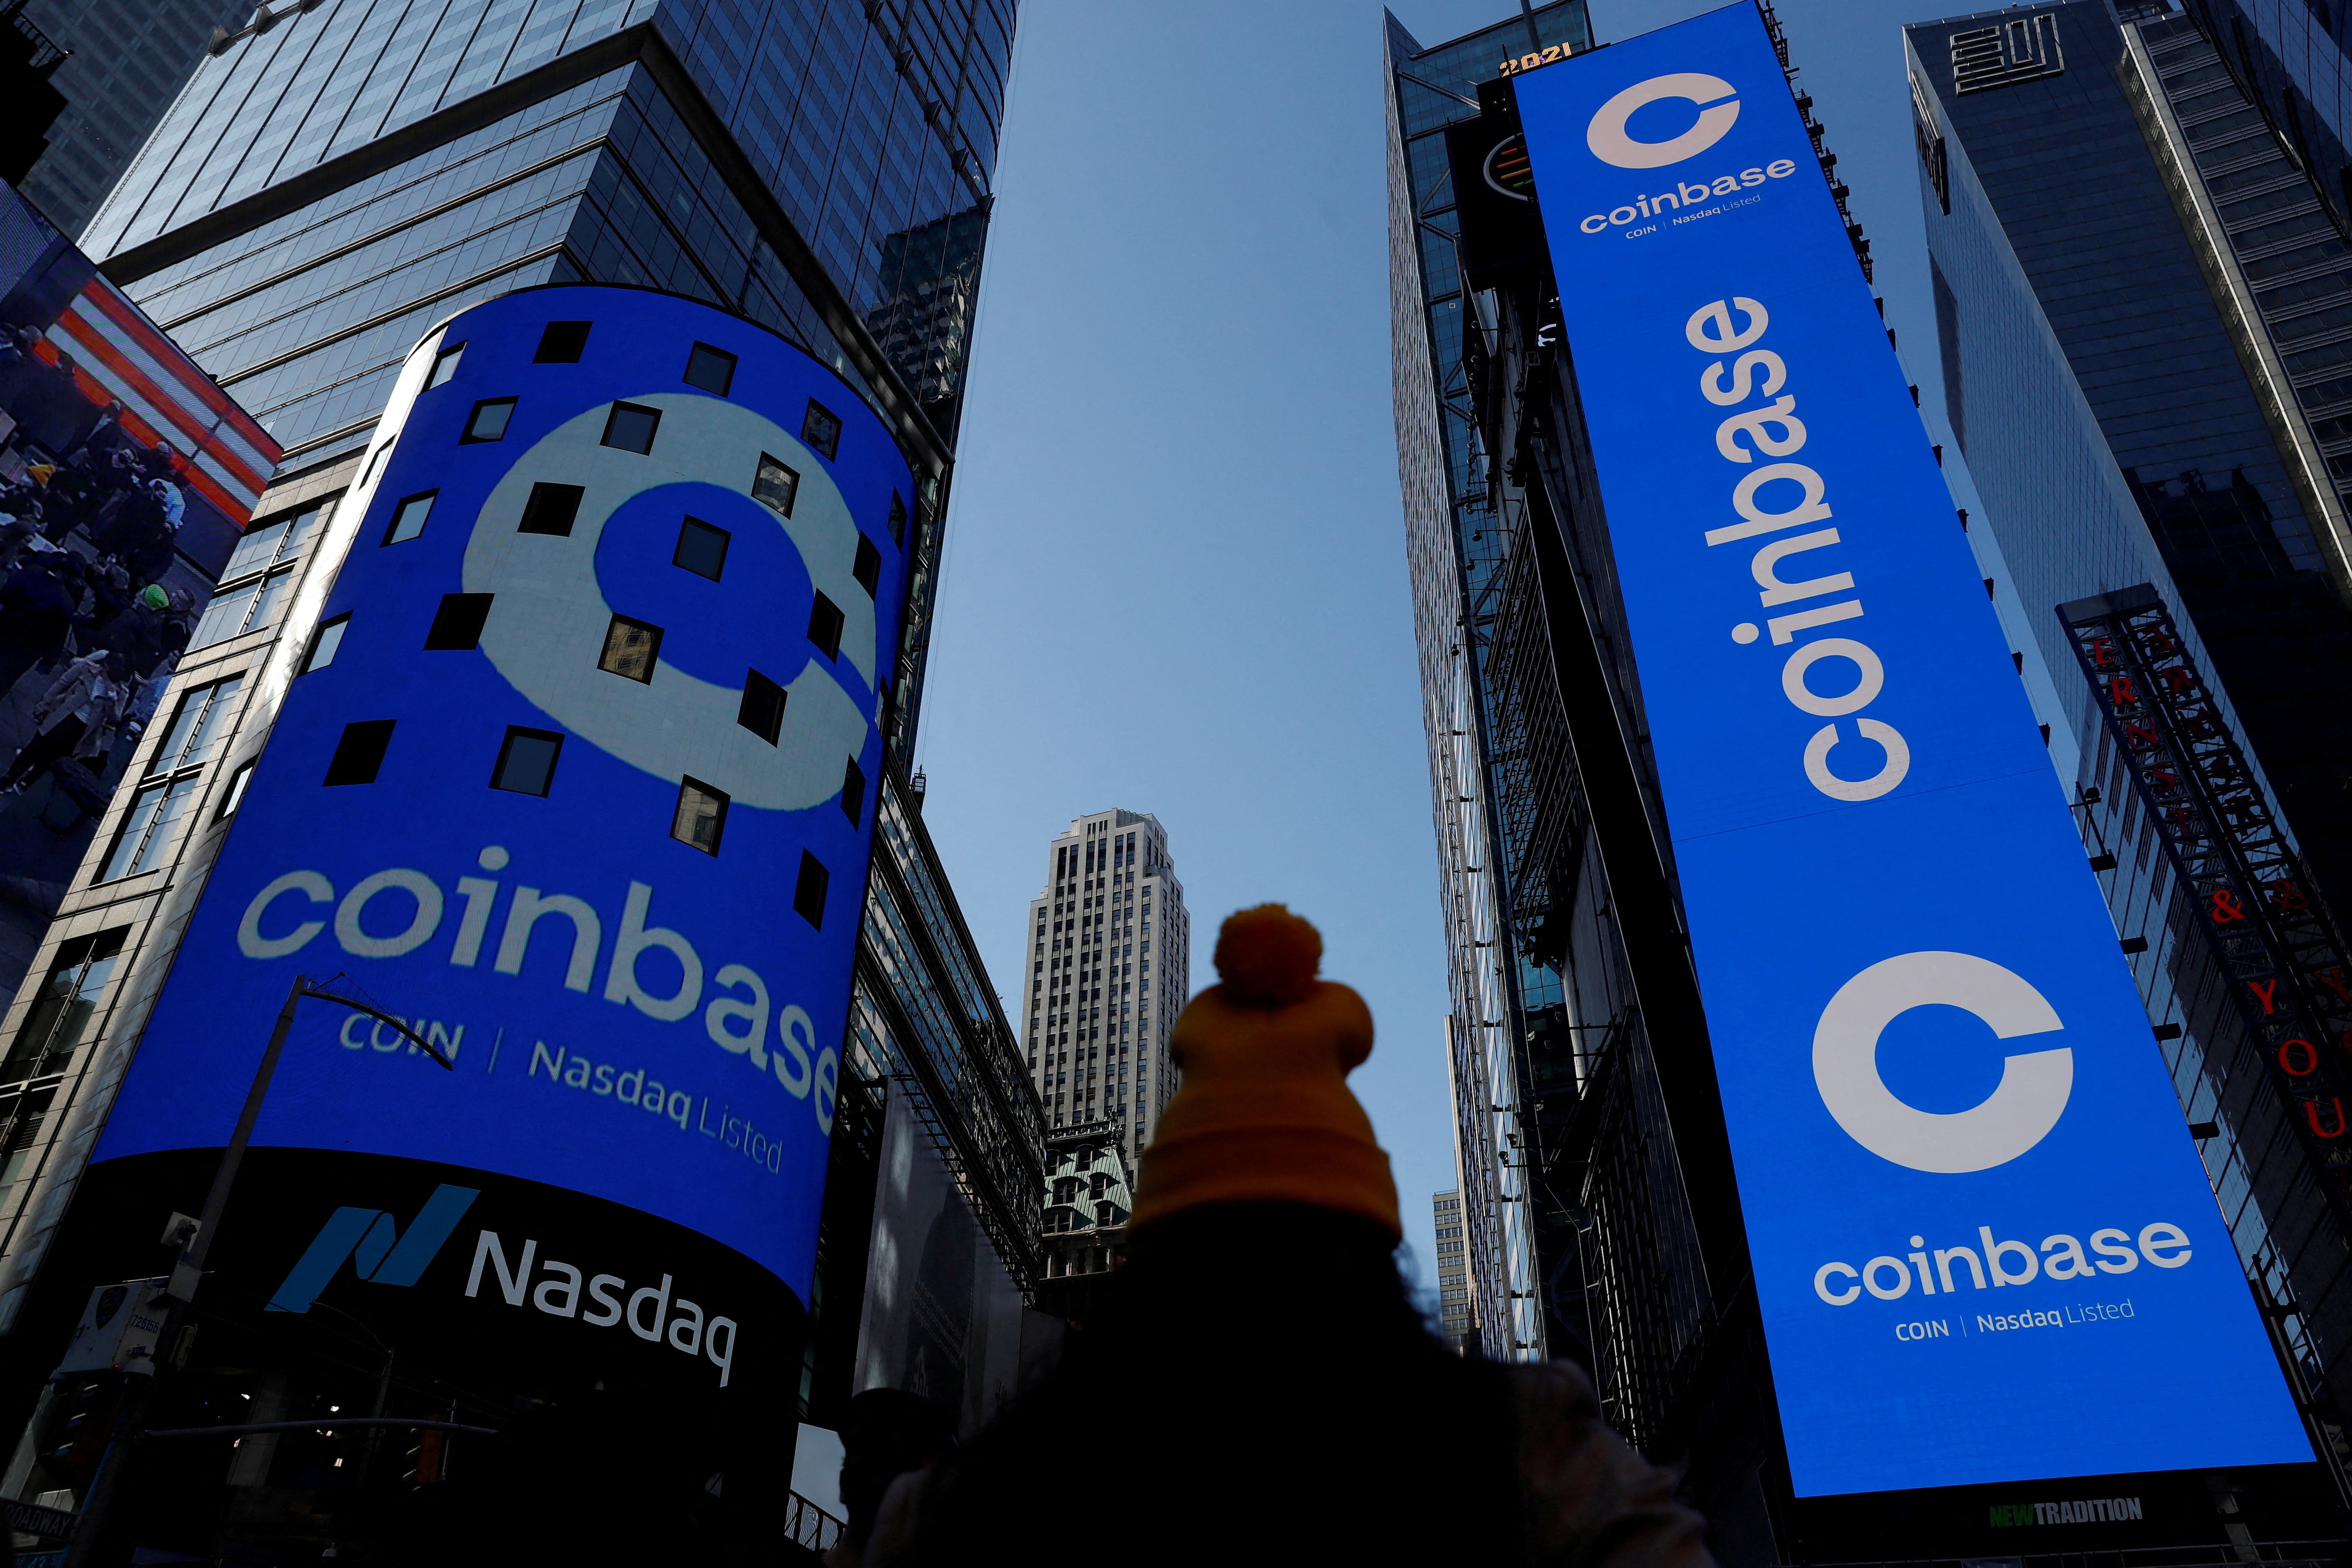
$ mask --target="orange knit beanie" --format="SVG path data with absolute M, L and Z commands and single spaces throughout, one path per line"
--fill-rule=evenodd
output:
M 1213 958 L 1223 984 L 1203 990 L 1180 1015 L 1170 1042 L 1182 1084 L 1163 1112 L 1155 1139 L 1143 1152 L 1132 1225 L 1138 1228 L 1185 1209 L 1206 1204 L 1264 1201 L 1301 1203 L 1362 1215 L 1401 1237 L 1397 1199 L 1389 1161 L 1344 1079 L 1371 1053 L 1373 1022 L 1361 998 L 1346 985 L 1316 980 L 1322 943 L 1315 928 L 1277 903 L 1238 911 L 1223 923 Z

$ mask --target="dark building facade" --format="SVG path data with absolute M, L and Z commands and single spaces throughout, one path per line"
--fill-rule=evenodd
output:
M 136 759 L 132 777 L 186 794 L 181 814 L 141 816 L 134 789 L 116 799 L 0 1032 L 49 1042 L 12 1057 L 25 1070 L 0 1092 L 16 1181 L 0 1201 L 0 1333 L 12 1337 L 10 1401 L 26 1405 L 54 1358 L 45 1292 L 75 1293 L 42 1272 L 221 841 L 246 763 L 262 746 L 350 539 L 336 510 L 382 473 L 393 438 L 376 428 L 404 361 L 427 331 L 469 304 L 531 285 L 586 281 L 659 288 L 746 317 L 815 356 L 884 419 L 915 476 L 900 517 L 908 564 L 902 635 L 881 657 L 882 774 L 867 786 L 875 849 L 866 873 L 800 1403 L 803 1418 L 828 1425 L 856 1385 L 886 1125 L 902 1126 L 936 1158 L 971 1228 L 1021 1289 L 1036 1276 L 1044 1121 L 1004 1016 L 920 818 L 921 786 L 909 777 L 961 386 L 1013 17 L 1006 0 L 869 5 L 831 0 L 311 0 L 267 8 L 214 44 L 86 230 L 102 266 L 289 448 L 163 710 L 209 714 L 197 751 Z M 35 1417 L 0 1487 L 11 1498 L 37 1493 Z M 132 859 L 109 849 L 128 833 L 142 847 Z
M 24 194 L 68 237 L 79 233 L 198 67 L 215 34 L 236 29 L 256 8 L 247 0 L 29 0 L 20 14 L 67 54 L 48 77 L 67 104 L 47 131 L 46 149 L 18 184 Z
M 1970 536 L 2038 705 L 2209 1173 L 2320 1452 L 2343 1474 L 2352 1308 L 2342 1155 L 2326 1062 L 2288 1041 L 2346 1038 L 2342 931 L 2328 912 L 2352 896 L 2352 723 L 2340 695 L 2352 673 L 2352 617 L 2339 437 L 2352 321 L 2338 303 L 2348 248 L 2332 192 L 2224 61 L 2210 24 L 2234 52 L 2244 25 L 2220 14 L 2070 4 L 1959 17 L 1906 28 L 1947 411 L 1987 510 Z M 2163 624 L 2211 705 L 2188 721 L 2231 756 L 2228 803 L 2144 736 L 2186 688 L 2143 699 L 2098 662 L 2099 641 L 2127 623 Z M 2259 920 L 2237 921 L 2203 879 L 2216 856 L 2264 866 Z

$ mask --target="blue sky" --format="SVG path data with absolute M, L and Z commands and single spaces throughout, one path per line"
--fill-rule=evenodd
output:
M 1393 1159 L 1415 1268 L 1430 1280 L 1430 1194 L 1454 1183 L 1443 1052 L 1446 980 L 1391 406 L 1380 6 L 1331 0 L 1147 5 L 1129 0 L 1028 0 L 1023 6 L 919 750 L 930 787 L 926 815 L 992 973 L 1015 1017 L 1026 907 L 1045 879 L 1045 844 L 1075 816 L 1113 805 L 1156 814 L 1167 829 L 1195 927 L 1193 986 L 1209 984 L 1215 926 L 1234 908 L 1279 899 L 1321 927 L 1328 975 L 1364 993 L 1381 1031 L 1375 1055 L 1352 1080 Z M 1966 8 L 1906 0 L 1783 0 L 1779 10 L 1874 251 L 1889 322 L 1934 417 L 1936 363 L 1899 25 Z M 1512 16 L 1513 0 L 1403 0 L 1399 18 L 1426 46 Z M 1708 0 L 1596 0 L 1595 37 L 1619 39 L 1713 8 Z

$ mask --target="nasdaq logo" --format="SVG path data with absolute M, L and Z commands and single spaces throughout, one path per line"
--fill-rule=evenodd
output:
M 1730 83 L 1709 74 L 1686 72 L 1658 76 L 1627 88 L 1604 102 L 1589 121 L 1586 135 L 1588 148 L 1602 162 L 1622 168 L 1651 169 L 1682 162 L 1711 148 L 1729 132 L 1738 118 L 1740 104 Z M 1634 139 L 1628 129 L 1631 117 L 1645 106 L 1670 100 L 1685 100 L 1703 108 L 1692 128 L 1669 140 L 1653 142 Z
M 267 1304 L 266 1310 L 305 1314 L 348 1259 L 353 1263 L 358 1277 L 375 1283 L 404 1287 L 415 1285 L 440 1251 L 478 1194 L 478 1191 L 442 1184 L 404 1231 L 387 1212 L 353 1206 L 341 1206 L 329 1218 Z

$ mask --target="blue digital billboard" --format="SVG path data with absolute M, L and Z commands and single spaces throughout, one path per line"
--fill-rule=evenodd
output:
M 1763 24 L 1745 3 L 1516 78 L 1516 90 L 1622 592 L 1716 1059 L 1795 1489 L 1809 1496 L 2312 1458 L 2004 639 Z
M 223 1143 L 290 978 L 342 973 L 456 1058 L 446 1074 L 369 1017 L 323 1005 L 303 1011 L 253 1140 L 257 1149 L 344 1151 L 511 1176 L 625 1205 L 724 1244 L 807 1300 L 882 759 L 881 731 L 899 632 L 912 476 L 887 426 L 832 371 L 757 325 L 693 301 L 645 290 L 568 286 L 512 293 L 459 313 L 415 351 L 324 547 L 343 556 L 308 642 L 268 668 L 286 695 L 97 1152 L 100 1163 Z

